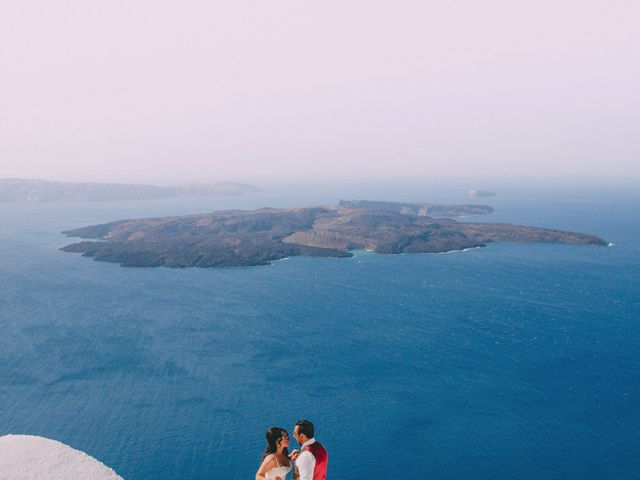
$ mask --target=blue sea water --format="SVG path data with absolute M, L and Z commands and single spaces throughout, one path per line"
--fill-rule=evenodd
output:
M 297 419 L 311 418 L 330 454 L 330 479 L 428 478 L 433 479 L 640 479 L 640 196 L 613 190 L 543 191 L 505 188 L 498 197 L 477 201 L 494 206 L 497 213 L 464 221 L 504 221 L 594 233 L 616 244 L 612 247 L 529 244 L 496 244 L 459 253 L 385 256 L 360 251 L 351 259 L 291 258 L 266 267 L 214 269 L 129 269 L 58 251 L 70 241 L 61 230 L 125 218 L 206 212 L 220 208 L 279 206 L 335 202 L 332 194 L 259 195 L 219 199 L 180 198 L 153 201 L 74 204 L 0 205 L 0 432 L 50 436 L 98 458 L 127 479 L 253 479 L 261 455 L 264 431 L 273 424 L 290 428 Z M 372 197 L 405 200 L 465 200 L 400 189 Z

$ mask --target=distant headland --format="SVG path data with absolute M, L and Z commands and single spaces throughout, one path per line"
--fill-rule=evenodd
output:
M 126 220 L 65 231 L 66 235 L 93 240 L 66 245 L 62 250 L 68 252 L 79 252 L 100 261 L 114 262 L 127 267 L 209 267 L 266 265 L 273 261 L 293 256 L 352 257 L 351 250 L 364 249 L 383 254 L 418 253 L 437 253 L 484 246 L 493 242 L 543 242 L 607 246 L 607 242 L 597 236 L 566 231 L 507 224 L 458 222 L 449 218 L 439 219 L 421 214 L 425 204 L 360 201 L 354 200 L 337 205 L 287 209 L 233 210 L 186 216 Z M 474 205 L 440 206 L 433 206 L 435 211 L 472 212 L 490 208 Z
M 467 194 L 468 198 L 485 198 L 492 197 L 496 196 L 496 193 L 492 191 L 488 190 L 480 189 L 475 189 L 475 188 L 470 190 Z
M 0 179 L 0 203 L 25 203 L 103 201 L 132 200 L 140 200 L 175 197 L 179 195 L 240 195 L 251 192 L 258 191 L 258 187 L 246 184 L 231 182 L 224 182 L 209 184 L 189 184 L 174 186 L 164 186 L 113 183 L 80 183 L 62 182 L 28 179 Z
M 451 205 L 427 203 L 408 203 L 377 201 L 359 200 L 340 200 L 338 206 L 340 207 L 361 209 L 390 211 L 405 214 L 421 216 L 442 217 L 457 217 L 480 214 L 489 214 L 494 212 L 493 208 L 483 205 L 471 205 L 467 204 L 459 205 Z

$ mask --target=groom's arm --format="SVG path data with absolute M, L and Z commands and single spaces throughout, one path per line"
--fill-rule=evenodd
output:
M 298 456 L 296 460 L 296 464 L 300 476 L 298 480 L 312 480 L 316 461 L 314 456 L 308 451 L 302 451 Z

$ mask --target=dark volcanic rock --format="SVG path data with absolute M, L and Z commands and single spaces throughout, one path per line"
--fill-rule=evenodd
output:
M 505 224 L 475 223 L 461 223 L 448 219 L 435 219 L 424 216 L 379 210 L 348 208 L 338 206 L 291 209 L 263 209 L 252 211 L 220 211 L 209 214 L 121 221 L 71 230 L 62 233 L 72 236 L 98 239 L 69 245 L 61 249 L 68 252 L 79 252 L 100 261 L 116 262 L 124 266 L 200 267 L 266 265 L 275 260 L 297 255 L 331 257 L 349 257 L 351 249 L 366 249 L 381 253 L 435 253 L 484 246 L 491 242 L 544 242 L 601 245 L 607 244 L 604 240 L 592 235 L 556 230 Z

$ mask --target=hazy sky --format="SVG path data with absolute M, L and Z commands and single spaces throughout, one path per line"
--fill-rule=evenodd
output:
M 301 176 L 316 178 L 445 177 L 468 176 L 640 178 L 640 4 L 639 0 L 372 1 L 284 1 L 40 0 L 10 0 L 0 2 L 0 177 L 31 177 L 74 180 L 165 182 L 232 179 L 240 181 Z

